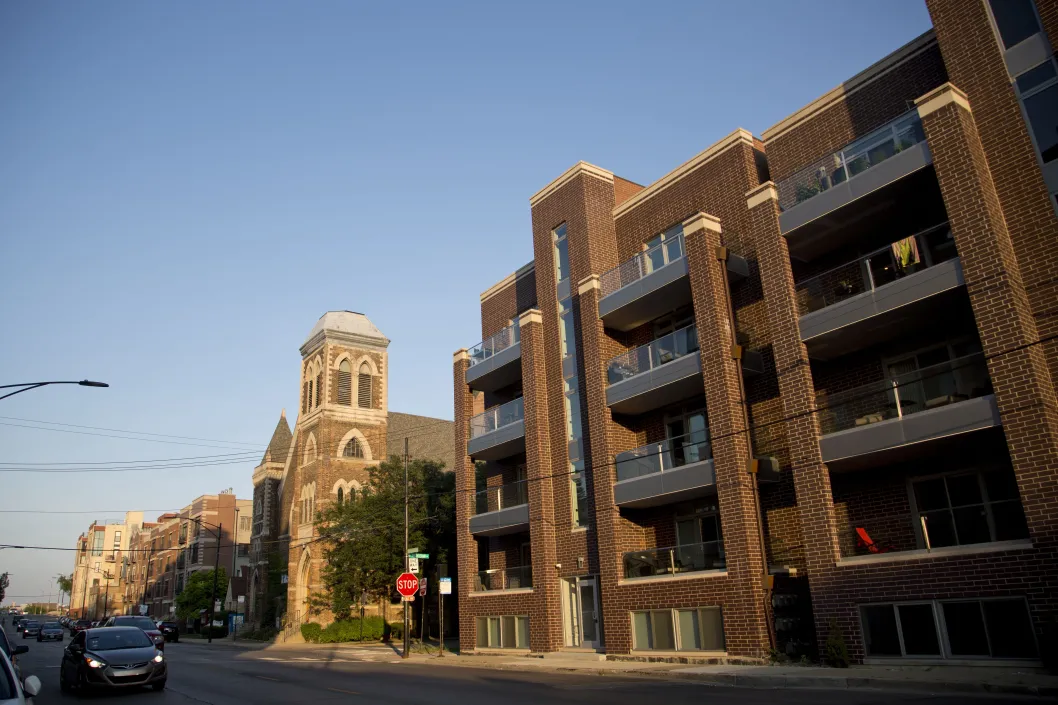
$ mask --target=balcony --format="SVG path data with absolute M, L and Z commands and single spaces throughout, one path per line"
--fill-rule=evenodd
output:
M 473 586 L 473 592 L 489 592 L 520 589 L 528 589 L 533 587 L 532 578 L 532 566 L 524 566 L 478 571 Z
M 608 328 L 621 331 L 631 330 L 681 306 L 692 303 L 684 236 L 679 234 L 632 257 L 600 277 L 599 315 Z M 727 267 L 732 281 L 745 279 L 748 275 L 748 265 L 745 259 L 729 253 Z
M 474 390 L 492 392 L 507 386 L 519 380 L 521 375 L 520 326 L 515 322 L 470 349 L 468 353 L 469 363 L 465 378 L 468 385 Z
M 619 507 L 644 508 L 688 500 L 714 493 L 716 489 L 716 477 L 707 430 L 646 445 L 617 455 L 615 461 L 617 482 L 613 486 L 615 504 Z
M 932 159 L 917 111 L 912 111 L 834 153 L 806 166 L 778 185 L 781 214 L 780 227 L 787 240 L 790 253 L 795 258 L 807 260 L 830 248 L 826 242 L 854 224 L 873 217 L 878 211 L 905 199 L 915 200 L 923 194 L 925 185 L 937 190 L 935 176 L 929 168 Z
M 608 363 L 607 374 L 609 385 L 606 391 L 607 404 L 615 412 L 627 414 L 639 414 L 683 400 L 702 393 L 701 369 L 696 327 L 692 325 L 662 336 L 650 343 L 617 356 Z
M 527 531 L 529 527 L 528 488 L 527 479 L 487 489 L 475 493 L 474 515 L 470 517 L 470 532 L 477 536 L 496 536 Z
M 624 578 L 629 579 L 677 575 L 694 572 L 721 570 L 726 568 L 725 556 L 722 540 L 664 548 L 657 548 L 623 553 Z
M 946 223 L 901 239 L 868 254 L 798 283 L 795 288 L 801 316 L 799 324 L 801 336 L 812 359 L 828 360 L 931 325 L 959 303 L 965 281 L 949 227 Z
M 469 420 L 469 438 L 467 446 L 467 453 L 476 460 L 498 460 L 525 451 L 524 402 L 522 396 L 511 401 L 491 408 Z
M 821 434 L 820 443 L 823 459 L 834 469 L 843 469 L 895 460 L 913 445 L 1000 426 L 1001 422 L 983 355 L 973 354 L 868 385 L 827 396 L 821 393 L 817 402 Z

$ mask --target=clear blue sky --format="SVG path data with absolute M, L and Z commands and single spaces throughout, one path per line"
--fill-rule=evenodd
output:
M 0 3 L 0 372 L 1 383 L 83 377 L 108 381 L 110 390 L 52 386 L 0 402 L 1 424 L 27 424 L 15 418 L 233 441 L 242 449 L 264 447 L 282 407 L 297 415 L 299 346 L 319 316 L 329 308 L 364 311 L 390 339 L 390 409 L 451 418 L 451 352 L 480 340 L 478 293 L 531 259 L 529 196 L 581 158 L 647 185 L 738 126 L 758 133 L 930 27 L 923 0 L 835 2 L 673 2 L 397 3 L 240 1 L 161 3 L 12 1 Z M 59 475 L 0 473 L 0 543 L 70 546 L 92 519 L 120 516 L 114 510 L 179 508 L 198 495 L 232 487 L 248 498 L 254 459 L 226 465 L 161 472 Z M 221 449 L 0 425 L 0 462 L 15 464 L 159 459 L 235 452 Z M 72 554 L 0 550 L 0 569 L 13 572 L 10 594 L 20 601 L 52 589 L 51 575 L 72 570 Z M 90 511 L 79 515 L 10 514 L 11 509 Z

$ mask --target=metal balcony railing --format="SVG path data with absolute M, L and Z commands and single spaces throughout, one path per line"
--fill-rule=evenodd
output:
M 527 480 L 521 480 L 499 486 L 490 487 L 475 493 L 474 515 L 500 510 L 526 504 L 528 503 L 528 491 Z
M 817 393 L 821 434 L 826 434 L 910 415 L 992 393 L 992 387 L 983 355 L 978 353 L 958 358 L 848 390 L 832 394 Z
M 520 327 L 517 322 L 501 330 L 474 346 L 468 351 L 469 363 L 471 367 L 482 362 L 520 342 Z
M 723 541 L 715 541 L 671 547 L 649 549 L 641 551 L 626 552 L 623 556 L 624 578 L 649 577 L 699 571 L 721 569 L 726 568 Z
M 904 150 L 924 141 L 926 137 L 917 110 L 909 112 L 850 144 L 844 148 L 804 167 L 778 184 L 780 207 L 785 210 L 805 201 L 864 172 Z
M 659 244 L 641 252 L 600 276 L 600 297 L 604 297 L 615 292 L 672 263 L 683 258 L 685 254 L 683 237 L 682 233 L 674 237 L 668 238 Z
M 621 454 L 615 463 L 617 482 L 669 470 L 712 458 L 708 431 L 704 430 L 642 446 L 626 453 Z
M 873 291 L 887 284 L 956 257 L 957 253 L 948 223 L 943 223 L 916 234 L 903 238 L 856 259 L 799 282 L 795 286 L 799 312 L 801 316 L 833 305 L 866 292 Z
M 469 437 L 474 439 L 508 425 L 515 423 L 524 419 L 524 401 L 521 396 L 511 401 L 491 408 L 482 413 L 471 418 L 468 423 Z
M 693 324 L 660 337 L 652 342 L 621 354 L 610 360 L 607 366 L 607 378 L 610 385 L 614 384 L 698 351 L 697 327 Z
M 477 572 L 474 588 L 475 592 L 528 588 L 532 588 L 532 566 L 524 566 L 485 570 Z

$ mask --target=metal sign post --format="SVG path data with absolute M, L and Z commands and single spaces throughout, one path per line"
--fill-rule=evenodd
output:
M 439 577 L 438 603 L 439 619 L 439 636 L 440 650 L 439 657 L 444 657 L 444 628 L 443 605 L 444 603 L 443 596 L 451 593 L 452 585 L 450 577 Z

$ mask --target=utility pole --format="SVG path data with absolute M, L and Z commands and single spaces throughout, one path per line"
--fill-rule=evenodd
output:
M 108 602 L 110 582 L 113 578 L 113 574 L 108 571 L 104 571 L 103 576 L 106 581 L 105 596 L 104 604 L 103 609 L 103 614 L 102 616 L 104 620 L 106 617 Z
M 144 572 L 144 578 L 143 591 L 141 597 L 141 604 L 146 605 L 146 601 L 147 583 L 150 571 L 151 561 L 154 546 L 152 541 L 152 544 L 147 555 L 147 560 Z
M 84 619 L 85 617 L 87 586 L 89 567 L 87 561 L 84 565 L 84 577 L 82 595 L 82 602 L 80 614 L 80 619 Z
M 409 509 L 408 486 L 408 437 L 406 436 L 404 440 L 404 572 L 409 572 L 410 565 L 408 553 L 409 549 Z M 406 599 L 403 601 L 404 613 L 403 626 L 404 646 L 402 656 L 403 659 L 409 659 L 409 647 L 410 643 L 408 603 Z
M 219 562 L 219 556 L 222 532 L 222 521 L 218 526 L 217 538 L 215 546 L 215 564 L 209 615 L 209 621 L 207 633 L 207 643 L 212 643 L 212 634 L 216 596 L 218 578 Z

